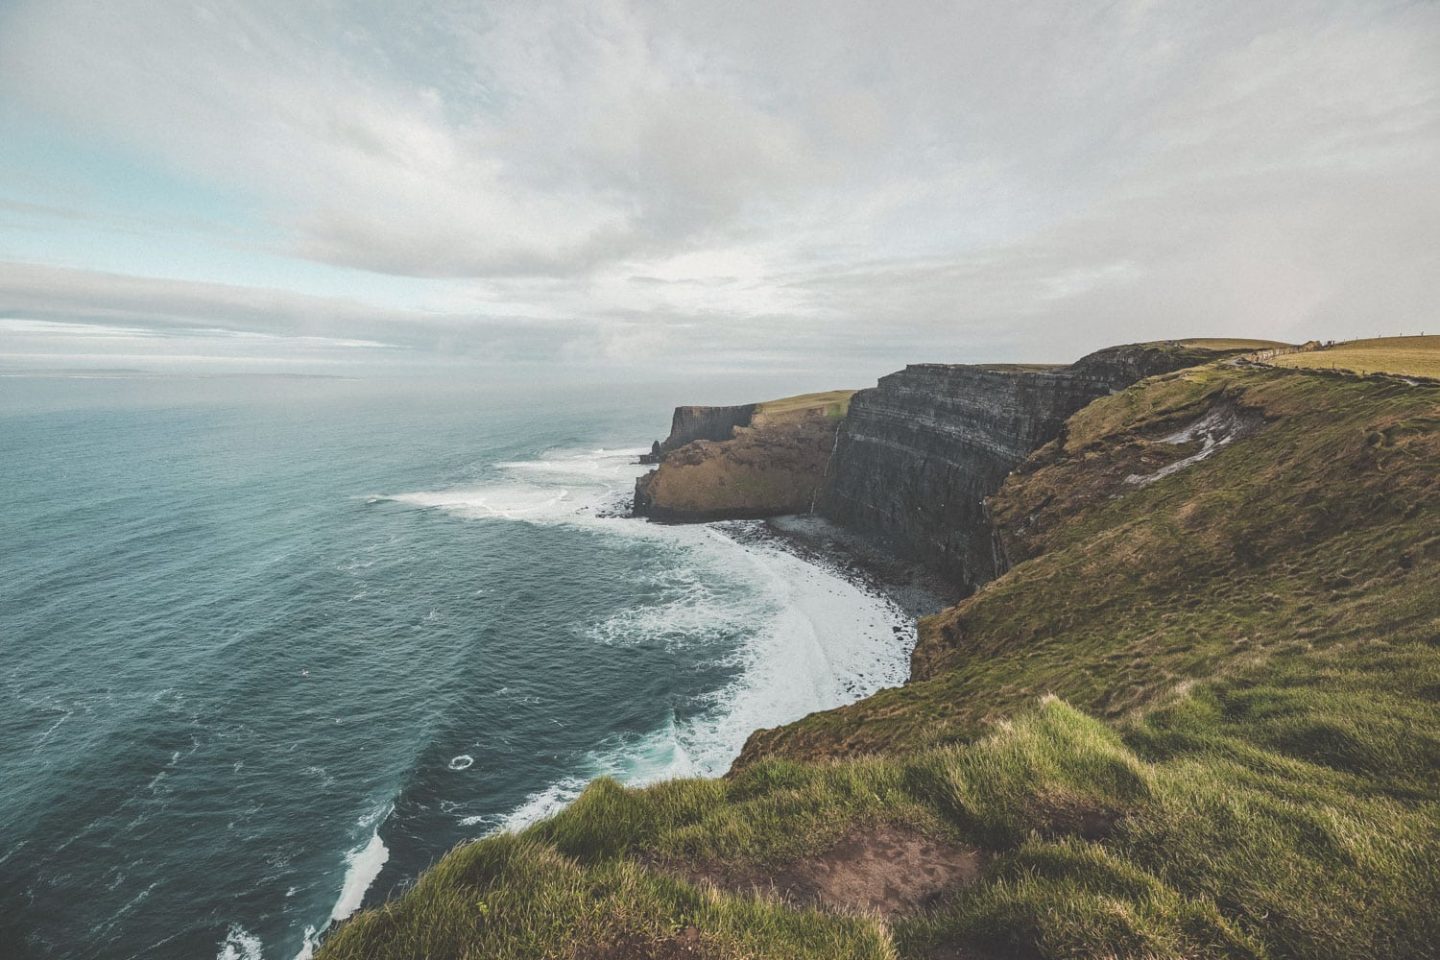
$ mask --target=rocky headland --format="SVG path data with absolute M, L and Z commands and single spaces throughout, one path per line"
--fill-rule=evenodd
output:
M 657 468 L 637 480 L 634 501 L 635 514 L 668 523 L 760 518 L 811 511 L 819 494 L 852 391 L 835 391 L 732 407 L 679 407 L 675 412 L 669 437 L 655 444 L 643 462 L 658 463 Z
M 984 502 L 1031 452 L 1060 435 L 1065 419 L 1092 401 L 1148 377 L 1217 358 L 1224 350 L 1174 343 L 1126 345 L 1098 351 L 1068 366 L 916 364 L 880 379 L 876 387 L 857 391 L 845 407 L 827 393 L 732 407 L 677 407 L 670 435 L 642 460 L 659 466 L 636 482 L 635 514 L 671 523 L 814 513 L 875 542 L 884 552 L 925 564 L 969 592 L 1004 570 L 1004 558 L 991 535 Z
M 640 462 L 658 464 L 671 452 L 694 442 L 703 440 L 724 441 L 731 438 L 736 428 L 749 426 L 759 404 L 752 403 L 732 406 L 681 406 L 674 409 L 670 433 L 664 441 L 655 441 L 649 453 L 640 457 Z

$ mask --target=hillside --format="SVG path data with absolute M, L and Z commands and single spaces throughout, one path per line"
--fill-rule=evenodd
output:
M 320 957 L 828 958 L 1095 957 L 1436 957 L 1440 936 L 1440 697 L 1440 385 L 1219 362 L 1151 378 L 1085 406 L 1006 480 L 988 504 L 1001 574 L 958 605 L 922 622 L 911 683 L 754 737 L 729 777 L 628 789 L 601 779 L 565 812 L 516 836 L 498 836 L 456 849 L 402 898 L 351 920 L 324 944 Z

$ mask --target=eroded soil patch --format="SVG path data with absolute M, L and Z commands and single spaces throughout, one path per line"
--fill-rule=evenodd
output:
M 971 885 L 979 878 L 984 859 L 977 850 L 932 839 L 911 829 L 883 823 L 856 830 L 819 855 L 805 858 L 764 874 L 753 870 L 738 871 L 722 866 L 684 867 L 682 873 L 691 881 L 711 884 L 732 891 L 753 891 L 778 897 L 800 906 L 816 906 L 833 912 L 875 914 L 887 917 L 917 912 L 953 891 Z
M 673 936 L 655 939 L 635 934 L 627 935 L 603 944 L 577 945 L 573 960 L 701 960 L 708 955 L 702 945 L 698 929 L 689 925 Z

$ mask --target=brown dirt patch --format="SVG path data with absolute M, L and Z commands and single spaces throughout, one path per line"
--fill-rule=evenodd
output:
M 753 871 L 738 872 L 723 866 L 685 870 L 686 878 L 732 890 L 750 890 L 776 896 L 797 905 L 816 906 L 833 912 L 875 914 L 888 917 L 918 912 L 954 890 L 973 884 L 979 877 L 984 858 L 977 850 L 933 839 L 908 828 L 883 823 L 855 830 L 818 856 L 804 858 L 764 874 Z
M 698 929 L 690 925 L 675 935 L 656 939 L 636 934 L 627 934 L 602 944 L 578 944 L 573 954 L 574 960 L 700 960 L 708 955 L 704 949 Z

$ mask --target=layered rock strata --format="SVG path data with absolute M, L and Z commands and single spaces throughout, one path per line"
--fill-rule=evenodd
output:
M 993 542 L 984 501 L 1031 452 L 1059 435 L 1066 418 L 1092 401 L 1146 377 L 1201 363 L 1215 356 L 1171 345 L 1135 345 L 1098 351 L 1067 367 L 918 364 L 880 379 L 876 387 L 855 393 L 829 466 L 817 510 L 831 520 L 869 536 L 896 553 L 935 566 L 970 591 L 993 578 L 1006 567 L 1003 554 Z

